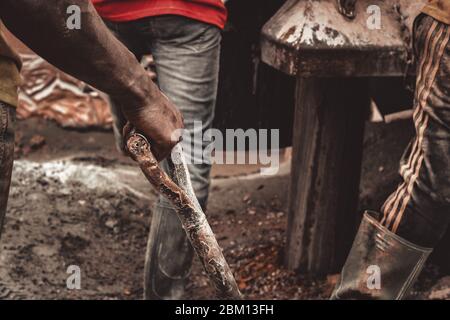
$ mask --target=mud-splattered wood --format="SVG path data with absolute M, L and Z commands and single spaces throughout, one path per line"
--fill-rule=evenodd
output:
M 157 191 L 168 199 L 173 205 L 177 212 L 183 227 L 208 276 L 214 287 L 219 299 L 232 299 L 236 300 L 242 297 L 231 270 L 224 257 L 221 249 L 207 220 L 207 219 L 193 193 L 188 171 L 185 163 L 180 144 L 175 147 L 169 160 L 170 173 L 171 178 L 160 168 L 157 161 L 151 152 L 150 146 L 146 139 L 140 135 L 134 134 L 128 139 L 127 147 L 132 157 L 139 165 L 144 174 L 150 183 L 155 187 Z
M 407 53 L 407 43 L 405 38 L 411 31 L 414 19 L 427 0 L 385 0 L 381 1 L 363 0 L 358 0 L 356 4 L 356 17 L 351 20 L 346 18 L 339 12 L 336 0 L 288 0 L 280 10 L 267 22 L 262 31 L 262 61 L 290 75 L 317 76 L 327 77 L 334 76 L 402 76 L 405 72 Z M 405 28 L 410 31 L 405 34 Z

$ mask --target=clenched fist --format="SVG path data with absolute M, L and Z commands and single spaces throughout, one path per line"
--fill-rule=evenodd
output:
M 127 139 L 132 129 L 146 137 L 151 145 L 152 152 L 158 161 L 165 159 L 170 153 L 173 147 L 180 141 L 183 127 L 183 119 L 182 115 L 175 105 L 158 89 L 149 76 L 145 84 L 140 83 L 135 85 L 142 86 L 142 88 L 134 91 L 143 91 L 142 100 L 137 102 L 131 99 L 127 103 L 127 98 L 123 97 L 120 104 L 122 107 L 123 114 L 129 123 L 124 127 L 123 138 Z M 126 147 L 126 140 L 124 144 Z

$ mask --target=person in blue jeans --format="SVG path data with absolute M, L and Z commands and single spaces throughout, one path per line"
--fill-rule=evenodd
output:
M 184 119 L 184 136 L 188 135 L 192 138 L 183 140 L 185 150 L 196 148 L 201 151 L 206 147 L 206 143 L 197 139 L 212 126 L 216 101 L 218 82 L 221 39 L 221 25 L 207 22 L 176 14 L 167 14 L 146 17 L 130 21 L 114 22 L 104 18 L 106 24 L 121 42 L 140 60 L 144 56 L 152 54 L 159 88 L 180 109 Z M 179 299 L 183 297 L 185 285 L 190 272 L 193 258 L 193 251 L 176 213 L 171 204 L 165 198 L 160 197 L 153 210 L 151 225 L 146 254 L 144 277 L 144 299 Z M 206 211 L 210 182 L 210 163 L 202 158 L 202 154 L 193 152 L 188 167 L 195 193 L 202 208 Z M 121 112 L 122 107 L 112 99 L 111 106 L 114 122 L 114 130 L 118 147 L 123 150 L 122 129 L 126 122 Z M 162 167 L 166 168 L 166 163 L 162 162 Z M 195 126 L 194 122 L 202 124 Z

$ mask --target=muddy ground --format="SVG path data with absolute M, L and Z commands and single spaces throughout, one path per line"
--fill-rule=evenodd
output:
M 115 152 L 112 133 L 104 131 L 80 132 L 63 130 L 52 123 L 36 119 L 18 122 L 17 155 L 5 228 L 0 247 L 0 281 L 15 292 L 7 298 L 50 299 L 140 299 L 142 295 L 143 264 L 152 203 L 156 196 L 133 163 Z M 316 279 L 295 275 L 282 267 L 284 241 L 286 226 L 286 200 L 289 172 L 289 166 L 284 164 L 279 175 L 267 179 L 253 173 L 257 167 L 215 167 L 209 211 L 209 219 L 228 260 L 236 275 L 239 286 L 246 297 L 253 299 L 324 299 L 328 297 L 336 280 L 336 275 Z M 412 134 L 412 129 L 408 122 L 398 122 L 390 125 L 369 124 L 366 135 L 360 208 L 377 208 L 399 180 L 396 173 L 397 162 Z M 416 299 L 444 299 L 450 297 L 447 250 L 440 250 L 441 254 L 430 262 L 415 288 L 412 297 Z M 185 298 L 206 299 L 212 297 L 206 278 L 196 260 Z M 69 290 L 66 285 L 67 269 L 71 264 L 81 268 L 81 290 Z

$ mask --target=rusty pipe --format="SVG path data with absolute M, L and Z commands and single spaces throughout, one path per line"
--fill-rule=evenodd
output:
M 198 202 L 194 194 L 182 149 L 180 144 L 176 145 L 172 151 L 171 155 L 168 159 L 169 171 L 169 175 L 160 168 L 157 161 L 151 152 L 151 148 L 146 138 L 139 134 L 133 132 L 128 139 L 127 144 L 128 151 L 133 159 L 138 163 L 141 169 L 148 180 L 156 189 L 161 194 L 171 202 L 177 212 L 183 227 L 209 278 L 215 289 L 218 299 L 224 299 L 237 300 L 243 298 L 242 297 L 230 268 L 225 259 L 221 249 L 201 207 Z

